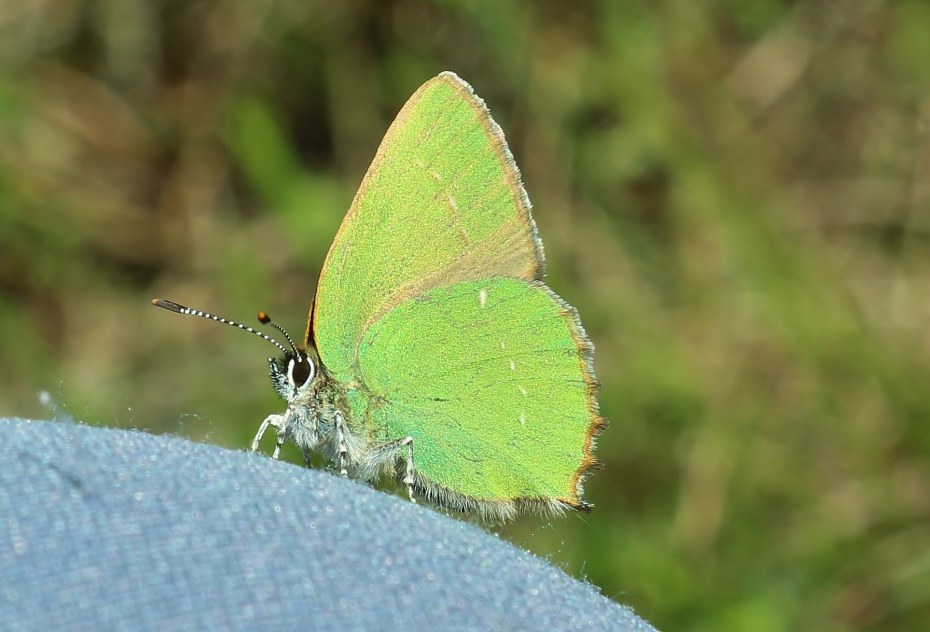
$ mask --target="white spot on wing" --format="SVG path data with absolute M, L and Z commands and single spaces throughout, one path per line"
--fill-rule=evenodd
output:
M 449 204 L 454 211 L 458 211 L 457 203 L 455 199 L 451 194 L 447 194 L 447 200 Z
M 506 345 L 505 342 L 501 341 L 500 344 L 500 349 L 502 350 L 506 349 Z
M 486 306 L 487 301 L 488 293 L 486 289 L 481 289 L 479 292 L 479 303 L 482 308 Z
M 516 370 L 516 365 L 514 361 L 510 359 L 509 364 L 511 372 Z
M 528 393 L 526 389 L 521 385 L 517 387 L 519 388 L 518 389 L 521 394 L 521 395 L 526 396 Z
M 526 423 L 526 419 L 525 414 L 521 413 L 519 417 L 519 421 L 521 425 L 525 425 Z

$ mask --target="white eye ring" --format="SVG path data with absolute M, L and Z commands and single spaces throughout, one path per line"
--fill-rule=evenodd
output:
M 315 363 L 305 356 L 297 356 L 309 365 L 309 374 L 305 381 L 299 387 L 296 383 L 294 376 L 294 371 L 298 363 L 297 359 L 293 358 L 289 360 L 287 375 L 289 384 L 296 388 L 310 384 L 315 379 L 316 369 Z

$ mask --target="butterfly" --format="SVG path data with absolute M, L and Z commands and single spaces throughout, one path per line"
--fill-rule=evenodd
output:
M 479 96 L 454 73 L 444 72 L 422 85 L 402 108 L 384 138 L 325 259 L 302 345 L 295 345 L 284 329 L 261 312 L 258 319 L 279 329 L 290 344 L 286 347 L 256 329 L 160 298 L 152 303 L 171 311 L 214 319 L 254 332 L 278 346 L 283 355 L 269 359 L 272 384 L 287 404 L 284 412 L 269 415 L 260 426 L 251 447 L 254 452 L 269 428 L 276 433 L 275 459 L 286 440 L 300 446 L 309 465 L 313 452 L 324 454 L 341 474 L 370 482 L 389 472 L 398 478 L 413 501 L 419 496 L 441 507 L 503 521 L 526 509 L 555 514 L 565 509 L 590 510 L 582 495 L 585 476 L 598 464 L 593 454 L 596 438 L 607 424 L 598 414 L 592 347 L 575 310 L 543 283 L 544 255 L 521 178 L 502 131 Z

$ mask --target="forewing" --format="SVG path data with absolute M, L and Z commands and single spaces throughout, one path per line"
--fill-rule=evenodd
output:
M 473 506 L 477 503 L 505 503 L 520 499 L 582 507 L 580 483 L 586 471 L 593 466 L 593 440 L 601 426 L 595 398 L 595 382 L 590 362 L 592 350 L 573 309 L 540 283 L 500 278 L 466 282 L 434 290 L 401 304 L 371 326 L 359 349 L 359 369 L 376 403 L 369 410 L 369 427 L 378 430 L 383 441 L 413 436 L 415 470 L 428 482 L 427 493 L 440 500 L 451 492 L 451 505 Z
M 499 276 L 530 280 L 542 277 L 543 256 L 519 173 L 497 124 L 491 118 L 483 102 L 466 83 L 451 73 L 444 73 L 424 84 L 407 102 L 387 132 L 329 252 L 322 271 L 307 334 L 308 342 L 315 344 L 327 369 L 341 382 L 355 378 L 355 355 L 362 335 L 378 318 L 398 305 L 433 288 L 486 277 Z

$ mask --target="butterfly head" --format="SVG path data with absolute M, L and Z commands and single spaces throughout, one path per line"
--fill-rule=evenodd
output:
M 319 361 L 314 349 L 301 350 L 296 347 L 285 352 L 283 356 L 276 358 L 270 356 L 269 361 L 271 379 L 275 390 L 287 401 L 292 401 L 307 392 L 313 385 L 318 372 Z

